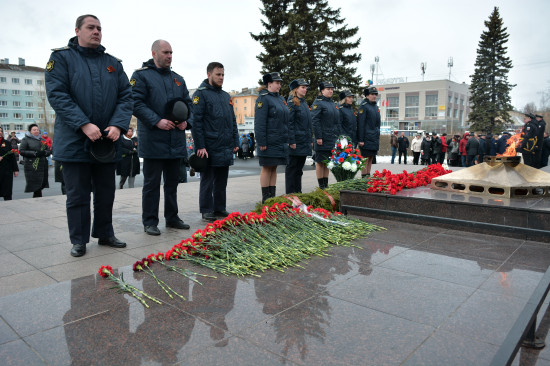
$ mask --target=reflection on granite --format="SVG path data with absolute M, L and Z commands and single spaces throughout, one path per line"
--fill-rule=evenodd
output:
M 146 273 L 133 273 L 130 266 L 119 268 L 128 282 L 163 301 L 162 305 L 151 304 L 148 309 L 131 297 L 109 289 L 113 284 L 96 274 L 0 298 L 0 363 L 10 365 L 86 365 L 90 364 L 133 365 L 249 365 L 356 365 L 487 364 L 506 335 L 550 262 L 550 250 L 547 244 L 387 220 L 377 220 L 377 224 L 388 229 L 355 242 L 356 247 L 334 247 L 324 256 L 310 258 L 299 267 L 261 273 L 261 277 L 241 277 L 217 275 L 216 279 L 198 276 L 191 279 L 153 264 L 155 274 L 187 299 L 171 298 Z M 213 271 L 182 261 L 172 263 L 199 273 L 213 275 Z M 540 361 L 550 353 L 542 350 Z

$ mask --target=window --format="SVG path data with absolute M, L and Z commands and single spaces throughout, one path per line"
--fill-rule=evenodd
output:
M 464 100 L 462 97 L 460 100 L 460 105 L 463 106 L 464 106 Z
M 455 97 L 454 100 L 454 104 L 457 105 L 458 105 L 458 97 Z
M 45 115 L 43 114 L 39 114 L 39 119 L 42 119 L 43 120 Z
M 38 102 L 38 106 L 39 108 L 43 108 L 44 107 L 44 103 L 42 102 Z
M 388 105 L 386 112 L 387 119 L 388 118 L 398 118 L 399 112 L 399 98 L 398 96 L 394 96 L 392 97 L 387 97 L 387 101 Z
M 25 90 L 25 96 L 33 96 L 33 91 L 31 91 L 27 90 L 26 92 Z
M 0 114 L 0 118 L 2 118 L 7 119 L 8 117 L 8 113 L 4 112 L 1 112 Z M 5 128 L 4 130 L 6 130 Z
M 33 84 L 32 79 L 25 79 L 25 85 L 31 85 Z
M 0 126 L 2 127 L 4 133 L 8 133 L 6 132 L 10 129 L 10 125 L 8 124 L 4 124 Z M 0 114 L 0 118 L 3 118 L 1 112 Z
M 0 95 L 7 95 L 7 89 L 0 89 Z
M 27 113 L 26 116 L 27 119 L 34 119 L 34 114 L 32 113 Z
M 451 109 L 449 105 L 447 108 L 447 117 L 450 117 L 451 115 Z
M 23 126 L 20 124 L 16 124 L 15 127 L 16 130 L 23 130 Z
M 405 117 L 412 117 L 416 118 L 418 117 L 419 107 L 419 98 L 418 94 L 413 96 L 406 96 L 405 111 Z
M 0 106 L 7 106 L 7 101 L 0 101 Z
M 438 95 L 436 94 L 431 94 L 426 96 L 426 97 L 425 117 L 437 117 L 438 111 Z
M 26 107 L 33 107 L 33 102 L 26 102 Z
M 12 90 L 12 95 L 16 96 L 14 95 L 20 95 L 20 90 Z
M 55 119 L 55 114 L 50 114 L 50 119 L 53 120 Z
M 457 118 L 458 111 L 459 110 L 455 109 L 453 111 L 453 118 Z
M 46 95 L 47 94 L 43 91 L 40 91 L 38 92 L 40 97 L 45 97 Z
M 448 97 L 448 104 L 451 104 L 452 102 L 452 95 L 449 94 Z
M 22 119 L 22 117 L 21 113 L 14 113 L 13 116 L 14 114 L 14 118 L 18 119 Z
M 13 106 L 16 107 L 20 107 L 20 101 L 13 101 Z
M 44 84 L 44 81 L 42 80 L 37 80 L 37 85 L 41 86 L 42 85 Z
M 244 108 L 245 112 L 247 109 L 245 106 Z
M 462 121 L 463 119 L 463 112 L 465 111 L 461 110 L 460 109 L 459 116 L 459 121 Z
M 15 84 L 19 84 L 20 82 L 19 78 L 12 78 L 12 83 Z
M 0 83 L 6 83 L 7 82 L 6 77 L 0 77 Z

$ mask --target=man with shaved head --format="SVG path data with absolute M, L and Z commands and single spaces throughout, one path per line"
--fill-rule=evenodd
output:
M 130 83 L 133 88 L 134 100 L 134 114 L 138 120 L 137 126 L 140 143 L 138 147 L 139 157 L 143 158 L 143 167 L 144 181 L 142 195 L 142 220 L 145 232 L 149 235 L 161 235 L 158 228 L 159 218 L 160 183 L 162 175 L 164 184 L 164 215 L 167 227 L 179 229 L 189 229 L 189 225 L 185 224 L 178 215 L 177 193 L 179 165 L 182 158 L 187 157 L 186 140 L 185 130 L 192 128 L 188 122 L 191 109 L 191 101 L 185 81 L 182 76 L 171 70 L 172 56 L 171 44 L 164 40 L 156 40 L 152 45 L 152 59 L 143 63 L 143 67 L 135 71 L 131 78 Z

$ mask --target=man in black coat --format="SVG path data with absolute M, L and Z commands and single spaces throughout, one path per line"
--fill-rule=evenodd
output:
M 535 122 L 537 125 L 538 130 L 537 133 L 537 143 L 538 147 L 536 157 L 536 165 L 537 169 L 542 167 L 541 163 L 542 157 L 542 151 L 544 136 L 546 128 L 546 123 L 542 115 L 541 115 L 536 114 L 535 117 L 536 118 Z
M 171 105 L 181 101 L 187 106 L 187 111 L 191 111 L 191 101 L 185 81 L 182 76 L 171 70 L 172 54 L 171 44 L 163 40 L 156 40 L 152 46 L 152 59 L 143 63 L 143 67 L 134 72 L 130 81 L 134 97 L 134 114 L 138 119 L 138 134 L 140 141 L 138 148 L 138 154 L 143 160 L 143 171 L 144 179 L 142 195 L 142 222 L 144 226 L 144 231 L 149 235 L 161 235 L 158 227 L 159 219 L 160 183 L 162 175 L 164 183 L 164 215 L 167 227 L 179 229 L 190 229 L 189 225 L 184 223 L 178 215 L 177 190 L 179 179 L 179 171 L 181 159 L 187 157 L 186 137 L 185 130 L 191 128 L 191 124 L 186 120 L 177 120 L 173 115 Z
M 541 164 L 541 168 L 547 166 L 550 153 L 550 139 L 547 132 L 545 132 L 542 144 Z
M 403 154 L 404 156 L 404 164 L 407 164 L 407 150 L 409 147 L 409 141 L 404 132 L 401 132 L 401 136 L 398 139 L 398 144 L 399 154 L 398 163 L 401 164 L 401 158 Z
M 224 218 L 230 214 L 226 210 L 226 191 L 229 167 L 234 164 L 234 154 L 239 150 L 239 141 L 236 120 L 230 95 L 222 89 L 224 78 L 224 66 L 218 62 L 211 62 L 207 67 L 207 77 L 193 95 L 193 136 L 197 156 L 201 158 L 207 158 L 209 162 L 207 167 L 201 170 L 199 205 L 203 220 L 214 221 L 218 218 Z
M 524 121 L 525 124 L 522 130 L 522 134 L 520 146 L 519 150 L 522 154 L 524 164 L 533 167 L 537 168 L 537 162 L 536 158 L 537 152 L 540 146 L 538 142 L 538 125 L 535 121 L 535 116 L 530 113 L 525 114 Z
M 466 144 L 467 166 L 468 167 L 469 167 L 476 164 L 476 160 L 479 155 L 480 144 L 479 143 L 478 139 L 477 134 L 470 134 L 470 135 Z
M 0 128 L 0 197 L 3 197 L 5 201 L 12 199 L 13 181 L 13 177 L 17 177 L 19 170 L 15 156 L 17 155 L 12 151 L 13 149 L 11 143 L 4 138 L 2 126 Z

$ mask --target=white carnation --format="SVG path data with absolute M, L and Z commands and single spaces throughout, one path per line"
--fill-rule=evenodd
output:
M 327 164 L 327 168 L 329 169 L 333 169 L 335 166 L 333 161 L 331 161 Z
M 358 169 L 356 164 L 351 164 L 351 170 L 352 172 L 356 172 L 357 170 Z
M 348 171 L 352 169 L 352 164 L 350 162 L 346 161 L 342 164 L 342 168 L 345 170 L 349 170 Z

